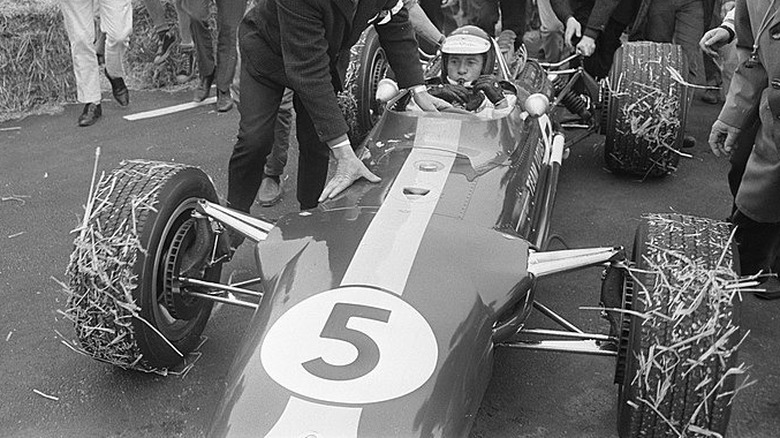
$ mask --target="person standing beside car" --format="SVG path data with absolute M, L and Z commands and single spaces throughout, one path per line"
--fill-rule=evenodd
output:
M 217 102 L 216 106 L 218 112 L 226 112 L 233 108 L 233 103 L 230 88 L 235 72 L 237 60 L 236 39 L 238 25 L 245 12 L 247 0 L 182 0 L 181 9 L 189 15 L 192 36 L 194 42 L 200 81 L 195 91 L 193 101 L 200 102 L 209 97 L 212 84 L 216 85 Z M 218 34 L 216 48 L 216 59 L 214 55 L 214 44 L 209 23 L 212 2 L 216 3 L 216 22 Z
M 66 31 L 69 39 L 74 73 L 76 80 L 78 102 L 86 104 L 78 120 L 78 125 L 84 127 L 93 125 L 102 115 L 100 76 L 100 69 L 95 45 L 96 33 L 94 21 L 95 13 L 98 12 L 100 20 L 100 30 L 106 33 L 105 50 L 105 73 L 112 87 L 112 94 L 120 106 L 127 106 L 129 102 L 129 93 L 123 78 L 125 74 L 123 61 L 132 29 L 132 7 L 131 0 L 61 0 L 60 6 Z
M 735 29 L 737 44 L 738 65 L 731 82 L 725 104 L 712 127 L 709 139 L 710 146 L 715 156 L 728 156 L 733 152 L 737 139 L 742 131 L 748 127 L 755 115 L 756 103 L 760 125 L 735 200 L 737 210 L 732 217 L 732 222 L 738 227 L 735 234 L 742 275 L 750 275 L 771 272 L 780 244 L 780 148 L 776 139 L 780 137 L 780 0 L 740 0 L 736 2 Z M 762 278 L 761 291 L 755 295 L 763 299 L 780 299 L 780 281 L 774 274 Z
M 337 93 L 342 89 L 346 66 L 339 61 L 370 24 L 375 26 L 383 49 L 401 87 L 409 88 L 419 106 L 427 111 L 436 111 L 443 102 L 430 96 L 425 89 L 417 44 L 402 0 L 260 0 L 243 18 L 239 31 L 239 43 L 241 54 L 241 91 L 239 133 L 229 164 L 228 187 L 228 206 L 248 213 L 261 182 L 263 167 L 273 144 L 275 119 L 285 88 L 293 89 L 293 103 L 296 115 L 296 134 L 299 146 L 297 197 L 302 210 L 315 208 L 318 203 L 335 196 L 361 177 L 376 183 L 379 179 L 357 158 L 347 136 L 347 124 L 338 103 Z M 326 186 L 329 158 L 332 153 L 337 162 L 334 175 Z
M 574 48 L 576 52 L 584 57 L 583 66 L 588 73 L 597 78 L 603 78 L 608 76 L 613 60 L 614 54 L 621 45 L 621 37 L 624 31 L 635 19 L 641 0 L 551 0 L 551 6 L 557 17 L 565 25 L 564 42 L 567 47 Z

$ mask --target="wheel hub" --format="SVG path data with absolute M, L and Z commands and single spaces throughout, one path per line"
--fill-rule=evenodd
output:
M 173 237 L 169 248 L 164 259 L 163 273 L 164 277 L 163 286 L 160 296 L 162 303 L 173 318 L 187 320 L 194 318 L 198 313 L 200 305 L 200 300 L 185 293 L 178 279 L 180 272 L 183 255 L 195 239 L 195 219 L 191 218 L 185 221 L 178 229 Z

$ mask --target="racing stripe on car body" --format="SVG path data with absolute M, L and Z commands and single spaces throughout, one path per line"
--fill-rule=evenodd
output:
M 435 209 L 454 162 L 461 122 L 456 120 L 419 118 L 414 146 L 398 174 L 385 199 L 364 235 L 341 282 L 341 286 L 354 285 L 370 285 L 401 295 L 403 291 L 425 230 Z
M 340 283 L 340 288 L 371 287 L 386 291 L 399 296 L 403 294 L 418 250 L 454 163 L 459 142 L 461 123 L 457 120 L 422 117 L 418 120 L 413 148 L 390 188 L 385 199 L 364 234 Z M 282 414 L 267 436 L 273 437 L 296 436 L 316 431 L 316 436 L 329 436 L 356 437 L 363 408 L 358 406 L 348 408 L 309 401 L 291 395 Z M 433 337 L 429 353 L 430 374 L 436 366 L 438 351 Z M 412 392 L 427 381 L 425 376 L 417 386 L 408 388 L 407 393 Z M 406 394 L 398 394 L 391 397 L 396 398 Z

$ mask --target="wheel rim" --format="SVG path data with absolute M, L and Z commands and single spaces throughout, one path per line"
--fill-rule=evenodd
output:
M 378 49 L 371 61 L 371 67 L 368 86 L 370 93 L 369 100 L 370 102 L 368 110 L 369 120 L 370 125 L 373 126 L 382 114 L 384 108 L 376 98 L 376 93 L 379 81 L 387 76 L 388 64 L 383 49 Z
M 171 294 L 175 293 L 174 278 L 178 276 L 176 258 L 177 254 L 171 254 L 171 250 L 174 240 L 178 240 L 174 249 L 178 253 L 184 246 L 187 235 L 191 235 L 193 231 L 191 214 L 198 202 L 198 198 L 189 198 L 178 205 L 167 221 L 161 235 L 161 241 L 155 252 L 151 307 L 152 307 L 151 315 L 154 321 L 150 321 L 162 334 L 168 341 L 176 341 L 186 336 L 199 322 L 199 315 L 205 302 L 201 302 L 200 309 L 193 310 L 194 317 L 187 319 L 178 319 L 175 315 L 174 307 L 169 307 L 174 303 Z M 197 299 L 192 299 L 192 305 L 197 306 Z

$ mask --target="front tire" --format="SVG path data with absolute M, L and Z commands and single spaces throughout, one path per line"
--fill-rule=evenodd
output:
M 126 368 L 149 370 L 172 367 L 182 361 L 187 353 L 196 348 L 212 308 L 212 303 L 186 295 L 179 284 L 178 278 L 183 257 L 194 244 L 196 224 L 192 214 L 199 199 L 218 202 L 216 192 L 209 177 L 199 169 L 177 164 L 143 161 L 124 162 L 98 185 L 94 202 L 90 203 L 89 219 L 77 240 L 69 268 L 69 313 L 74 322 L 78 339 L 83 351 L 96 359 Z M 205 268 L 197 276 L 201 280 L 218 281 L 221 273 L 221 264 Z
M 618 430 L 621 437 L 700 436 L 695 432 L 704 430 L 724 435 L 728 424 L 735 381 L 737 353 L 736 346 L 741 339 L 739 331 L 739 304 L 735 289 L 724 289 L 725 283 L 738 279 L 732 268 L 734 251 L 729 224 L 687 216 L 670 214 L 647 216 L 636 232 L 633 257 L 634 265 L 625 275 L 624 308 L 642 314 L 644 318 L 627 313 L 621 316 L 616 381 L 619 386 L 618 415 Z

